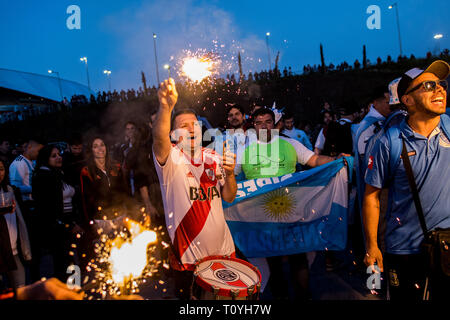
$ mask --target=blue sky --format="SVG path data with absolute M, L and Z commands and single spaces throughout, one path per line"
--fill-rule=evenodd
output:
M 86 84 L 86 70 L 79 57 L 88 56 L 91 87 L 95 90 L 105 90 L 108 85 L 103 69 L 111 70 L 112 87 L 118 89 L 137 88 L 140 84 L 140 70 L 144 71 L 151 85 L 156 83 L 152 33 L 158 34 L 157 45 L 161 79 L 167 75 L 162 66 L 169 62 L 176 72 L 176 63 L 188 48 L 193 51 L 200 49 L 218 51 L 222 58 L 222 73 L 237 72 L 237 64 L 232 58 L 241 50 L 244 72 L 267 69 L 268 63 L 265 32 L 271 32 L 269 40 L 272 64 L 280 50 L 280 67 L 291 66 L 294 71 L 301 71 L 304 64 L 320 64 L 319 45 L 323 43 L 326 63 L 339 63 L 345 60 L 352 63 L 357 59 L 361 61 L 363 43 L 367 46 L 368 58 L 373 62 L 379 56 L 385 59 L 390 54 L 396 58 L 399 53 L 395 11 L 387 8 L 393 1 L 358 0 L 336 1 L 306 1 L 230 0 L 226 1 L 164 0 L 149 1 L 135 0 L 70 0 L 11 1 L 0 0 L 0 37 L 2 45 L 0 52 L 0 67 L 42 74 L 46 74 L 48 69 L 58 70 L 62 78 Z M 450 25 L 448 21 L 450 0 L 434 0 L 432 6 L 428 0 L 397 0 L 398 4 L 403 48 L 403 54 L 421 56 L 437 48 L 437 40 L 433 39 L 434 34 L 441 33 L 445 36 L 440 40 L 440 48 L 450 48 Z M 81 10 L 81 30 L 69 30 L 66 26 L 67 15 L 66 10 L 69 5 L 78 5 Z M 381 10 L 381 30 L 369 30 L 365 24 L 369 15 L 365 10 L 371 5 L 378 5 Z

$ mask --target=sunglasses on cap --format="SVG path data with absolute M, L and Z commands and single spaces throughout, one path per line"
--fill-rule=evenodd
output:
M 419 84 L 406 92 L 405 95 L 410 93 L 422 87 L 424 88 L 424 91 L 429 92 L 435 91 L 437 87 L 437 85 L 441 86 L 444 90 L 447 90 L 448 86 L 448 84 L 447 80 L 438 80 L 440 81 L 428 80 L 430 81 L 425 81 Z

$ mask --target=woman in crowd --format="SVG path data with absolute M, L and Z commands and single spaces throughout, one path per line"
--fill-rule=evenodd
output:
M 128 195 L 126 182 L 120 164 L 112 161 L 109 156 L 108 149 L 103 139 L 99 137 L 95 137 L 88 143 L 87 150 L 87 166 L 82 169 L 81 174 L 81 188 L 84 212 L 84 216 L 86 223 L 90 225 L 95 236 L 101 228 L 103 233 L 108 234 L 118 229 L 123 225 L 122 221 L 127 215 L 128 210 L 133 208 L 131 200 Z
M 74 187 L 66 183 L 62 169 L 62 158 L 57 147 L 48 145 L 40 150 L 32 180 L 33 189 L 32 194 L 36 204 L 36 214 L 40 232 L 39 241 L 39 245 L 41 256 L 49 254 L 53 257 L 53 271 L 55 276 L 64 282 L 67 277 L 66 271 L 68 266 L 74 262 L 75 249 L 70 247 L 74 239 L 73 235 L 83 232 L 79 225 L 79 216 L 76 212 L 75 207 L 72 200 L 75 194 Z
M 22 216 L 19 203 L 16 199 L 13 188 L 9 184 L 8 180 L 7 167 L 4 161 L 0 159 L 0 274 L 6 274 L 11 287 L 17 288 L 25 285 L 25 269 L 22 262 L 32 260 L 31 252 L 27 229 L 26 225 Z M 17 196 L 21 197 L 19 191 Z

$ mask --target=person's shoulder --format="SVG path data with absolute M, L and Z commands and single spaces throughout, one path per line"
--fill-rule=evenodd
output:
M 90 175 L 89 171 L 88 166 L 84 166 L 81 170 L 80 174 L 83 178 L 83 176 L 88 177 L 90 177 Z
M 445 114 L 443 114 L 439 117 L 441 117 L 441 123 L 444 128 L 449 131 L 450 131 L 450 119 L 449 115 Z
M 402 126 L 403 121 L 399 122 L 401 123 L 397 123 L 391 126 L 386 130 L 384 135 L 382 136 L 387 138 L 388 135 L 395 137 L 400 137 L 400 132 L 402 131 L 403 125 Z
M 280 139 L 285 141 L 289 143 L 295 147 L 301 145 L 301 144 L 298 140 L 285 136 L 280 135 L 279 138 Z
M 20 163 L 25 161 L 25 159 L 23 155 L 19 155 L 12 161 L 11 165 L 14 164 L 16 165 Z

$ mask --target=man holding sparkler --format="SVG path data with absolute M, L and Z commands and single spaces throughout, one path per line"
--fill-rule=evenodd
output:
M 170 118 L 178 98 L 174 80 L 170 78 L 161 83 L 158 95 L 160 106 L 153 127 L 153 156 L 157 173 L 159 178 L 164 205 L 166 225 L 172 242 L 172 254 L 170 254 L 170 262 L 172 269 L 176 270 L 175 277 L 178 296 L 183 299 L 189 298 L 189 287 L 192 282 L 193 271 L 197 260 L 211 255 L 234 255 L 235 251 L 234 243 L 223 214 L 222 199 L 230 203 L 236 198 L 237 186 L 234 175 L 235 155 L 225 152 L 223 157 L 211 150 L 201 147 L 202 137 L 201 127 L 194 112 L 190 110 L 179 110 Z M 171 137 L 176 143 L 171 144 Z

